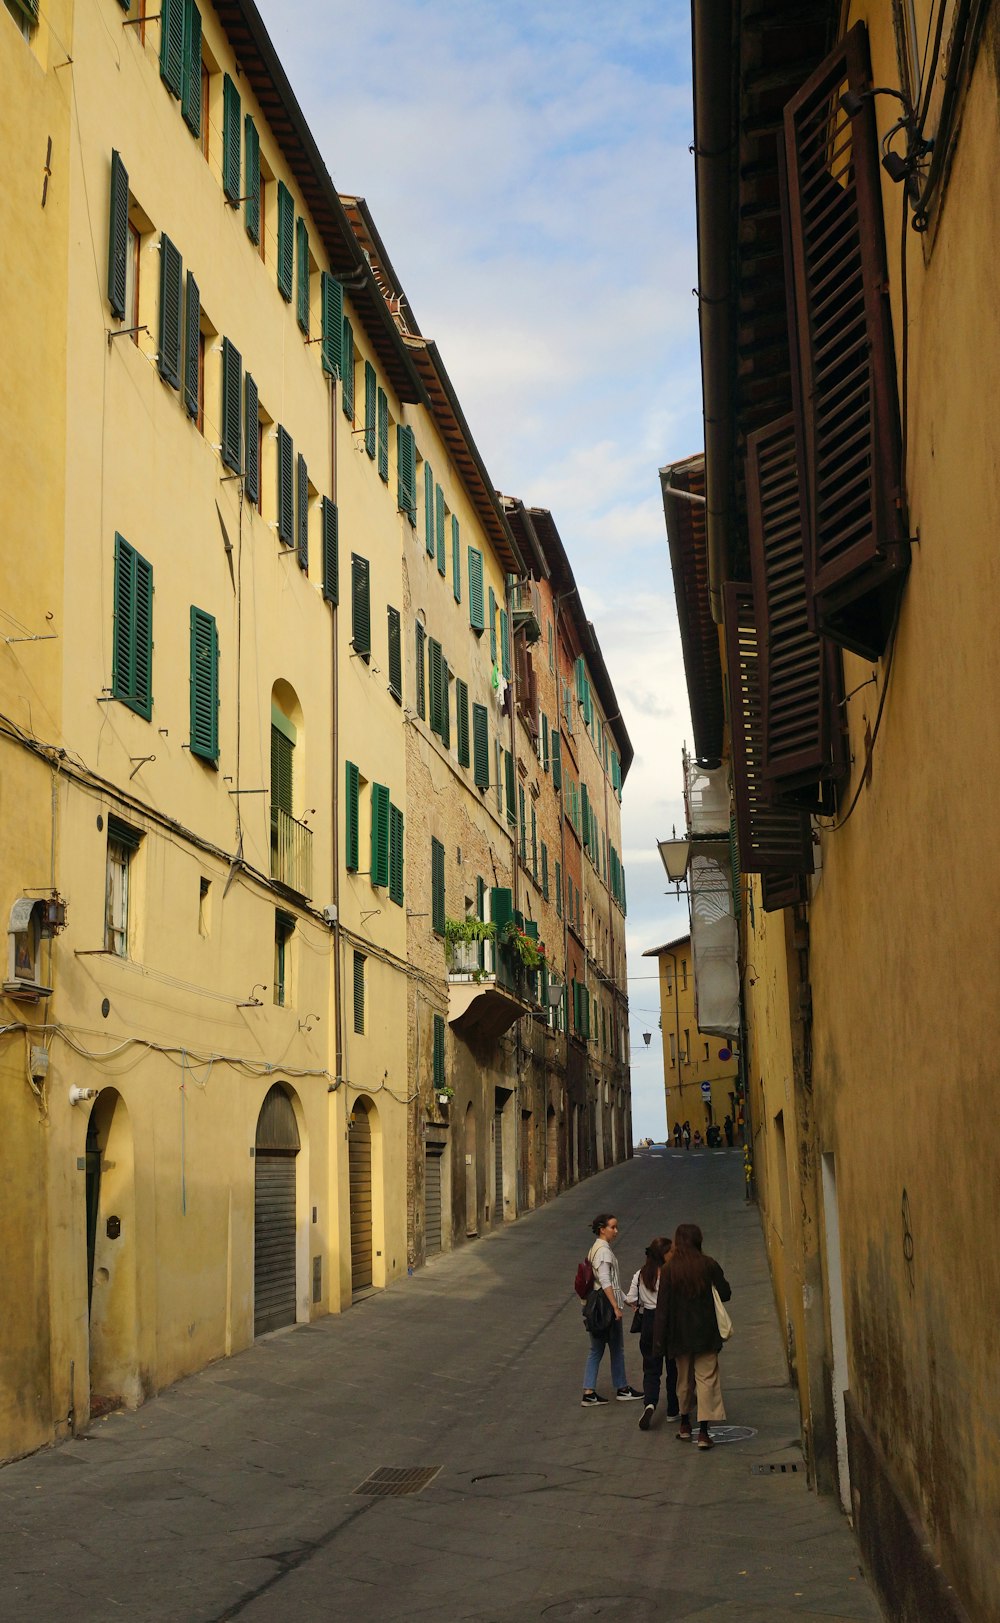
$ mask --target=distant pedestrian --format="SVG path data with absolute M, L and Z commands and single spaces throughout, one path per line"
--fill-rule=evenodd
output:
M 691 1144 L 691 1128 L 689 1120 L 685 1120 L 682 1131 L 685 1151 L 689 1151 Z
M 591 1227 L 596 1238 L 588 1254 L 596 1282 L 605 1292 L 614 1309 L 615 1316 L 607 1339 L 590 1334 L 590 1349 L 586 1362 L 582 1400 L 583 1406 L 605 1405 L 609 1400 L 598 1395 L 594 1387 L 606 1346 L 610 1351 L 612 1379 L 619 1402 L 639 1400 L 643 1395 L 628 1384 L 625 1367 L 622 1316 L 624 1303 L 617 1261 L 612 1248 L 618 1236 L 618 1219 L 614 1214 L 602 1213 L 594 1218 Z
M 680 1150 L 682 1142 L 682 1131 L 680 1123 L 675 1121 L 673 1128 L 673 1141 L 676 1148 Z
M 701 1133 L 699 1130 L 695 1130 L 693 1140 L 695 1149 L 698 1149 L 702 1147 L 703 1142 Z
M 634 1307 L 642 1316 L 639 1344 L 643 1359 L 643 1410 L 638 1427 L 644 1431 L 649 1430 L 659 1398 L 660 1386 L 665 1361 L 663 1355 L 654 1355 L 652 1348 L 654 1320 L 659 1272 L 670 1249 L 669 1237 L 657 1237 L 647 1246 L 643 1265 L 636 1271 L 625 1299 L 627 1305 Z M 676 1364 L 672 1358 L 666 1361 L 666 1410 L 668 1419 L 678 1416 L 676 1384 Z
M 734 1141 L 734 1124 L 731 1116 L 727 1114 L 724 1120 L 723 1129 L 728 1147 L 733 1147 Z
M 702 1252 L 702 1232 L 696 1224 L 680 1224 L 676 1230 L 671 1249 L 660 1271 L 652 1343 L 652 1354 L 675 1359 L 677 1372 L 677 1399 L 680 1410 L 679 1440 L 686 1441 L 692 1437 L 692 1419 L 696 1405 L 699 1425 L 698 1447 L 705 1450 L 713 1446 L 708 1423 L 726 1419 L 719 1376 L 718 1355 L 723 1343 L 719 1333 L 712 1288 L 716 1288 L 722 1301 L 730 1300 L 732 1292 L 719 1263 Z

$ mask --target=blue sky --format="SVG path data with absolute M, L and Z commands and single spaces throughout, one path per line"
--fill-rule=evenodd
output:
M 624 0 L 619 6 L 567 0 L 377 0 L 365 7 L 337 3 L 314 9 L 307 29 L 287 0 L 257 2 L 338 189 L 365 196 L 424 334 L 436 338 L 496 487 L 551 510 L 572 561 L 588 615 L 594 621 L 636 753 L 623 799 L 623 845 L 627 874 L 633 1116 L 636 1135 L 663 1136 L 664 1109 L 655 963 L 640 953 L 686 930 L 686 911 L 668 898 L 654 840 L 682 822 L 680 748 L 690 729 L 658 479 L 658 466 L 701 449 L 693 182 L 689 4 L 684 0 Z M 641 1031 L 654 1034 L 647 1053 Z

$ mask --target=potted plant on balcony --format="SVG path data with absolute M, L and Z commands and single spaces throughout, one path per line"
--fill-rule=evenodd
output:
M 538 970 L 545 961 L 545 947 L 543 942 L 534 939 L 518 928 L 514 921 L 510 921 L 501 929 L 499 941 L 513 950 L 517 955 L 524 967 L 529 970 Z
M 450 1085 L 446 1085 L 435 1087 L 435 1093 L 438 1104 L 443 1107 L 447 1106 L 449 1102 L 454 1096 L 454 1090 Z
M 447 917 L 445 921 L 445 941 L 449 958 L 453 958 L 456 945 L 482 942 L 495 939 L 496 929 L 492 922 L 482 920 L 467 916 L 460 919 Z

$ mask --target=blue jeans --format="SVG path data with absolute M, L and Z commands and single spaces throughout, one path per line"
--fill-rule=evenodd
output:
M 617 1391 L 628 1385 L 625 1368 L 623 1334 L 623 1321 L 619 1319 L 614 1323 L 606 1341 L 593 1335 L 589 1336 L 590 1346 L 585 1371 L 583 1387 L 585 1391 L 594 1390 L 601 1361 L 606 1347 L 610 1349 L 612 1382 Z

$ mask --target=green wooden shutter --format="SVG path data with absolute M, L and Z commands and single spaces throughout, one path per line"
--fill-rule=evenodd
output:
M 541 841 L 541 884 L 543 899 L 549 900 L 549 877 L 548 850 L 546 842 Z
M 453 588 L 454 597 L 456 602 L 461 602 L 461 562 L 460 539 L 460 527 L 458 518 L 453 513 L 451 522 Z
M 412 427 L 397 423 L 397 508 L 405 513 L 412 527 L 416 525 L 416 457 L 414 437 Z
M 350 871 L 357 871 L 359 863 L 359 770 L 356 764 L 347 760 L 345 766 L 345 868 Z
M 376 426 L 376 397 L 377 387 L 375 369 L 367 359 L 364 364 L 364 377 L 365 393 L 364 406 L 365 418 L 364 441 L 366 453 L 370 459 L 374 460 L 377 453 Z
M 129 181 L 128 173 L 117 151 L 113 149 L 111 157 L 108 266 L 108 301 L 113 314 L 120 320 L 124 320 L 126 311 L 129 242 L 128 235 Z
M 446 749 L 450 749 L 450 693 L 449 680 L 450 674 L 447 661 L 442 657 L 441 664 L 441 740 Z
M 429 723 L 431 731 L 440 735 L 442 731 L 442 652 L 440 641 L 431 637 L 428 641 L 429 694 Z
M 261 217 L 261 183 L 259 135 L 253 117 L 247 114 L 244 121 L 245 173 L 244 215 L 246 234 L 255 245 L 259 245 L 262 226 Z
M 418 621 L 415 626 L 416 705 L 418 717 L 422 720 L 426 719 L 425 633 L 423 625 Z
M 495 665 L 497 661 L 496 599 L 494 590 L 491 585 L 488 592 L 489 614 L 490 658 L 492 664 Z
M 404 819 L 402 811 L 391 803 L 389 809 L 389 898 L 396 904 L 402 907 L 404 900 Z
M 457 756 L 459 765 L 465 767 L 470 766 L 469 701 L 469 695 L 467 683 L 459 677 L 456 681 L 456 710 Z
M 298 564 L 304 572 L 308 572 L 309 550 L 308 505 L 308 473 L 306 461 L 300 452 L 297 459 L 297 509 L 296 520 Z
M 324 495 L 321 503 L 323 562 L 323 596 L 329 602 L 335 605 L 339 603 L 339 528 L 338 507 Z
M 271 731 L 271 773 L 270 792 L 272 815 L 279 809 L 291 817 L 293 808 L 293 779 L 294 745 L 280 728 L 272 724 Z
M 323 369 L 330 375 L 336 377 L 342 375 L 343 315 L 343 291 L 341 283 L 327 271 L 321 273 L 321 313 L 322 333 L 321 356 Z
M 472 710 L 473 752 L 473 772 L 475 785 L 484 790 L 489 788 L 489 750 L 488 711 L 486 706 L 474 702 Z
M 518 785 L 518 807 L 519 849 L 521 862 L 526 864 L 527 858 L 527 839 L 525 793 L 523 785 Z
M 445 550 L 445 505 L 442 487 L 438 484 L 435 488 L 435 536 L 437 569 L 442 576 L 446 573 Z
M 446 907 L 445 867 L 444 863 L 445 855 L 444 847 L 437 839 L 432 837 L 432 926 L 434 933 L 443 936 L 445 932 Z
M 561 918 L 563 914 L 562 879 L 562 872 L 561 863 L 557 860 L 555 864 L 555 878 L 554 883 L 556 911 L 557 917 Z
M 114 629 L 112 663 L 112 694 L 145 719 L 151 717 L 152 611 L 153 581 L 152 566 L 116 532 L 114 572 Z
M 341 354 L 342 376 L 342 408 L 346 417 L 353 423 L 355 398 L 354 393 L 354 340 L 353 327 L 348 317 L 344 316 Z
M 228 338 L 224 337 L 222 353 L 222 391 L 221 414 L 222 436 L 221 454 L 223 463 L 237 474 L 241 473 L 242 356 Z
M 531 866 L 533 879 L 537 884 L 538 878 L 538 846 L 536 809 L 532 804 L 531 813 Z
M 425 544 L 428 556 L 434 556 L 434 493 L 435 485 L 431 464 L 425 460 L 424 468 L 425 502 Z
M 244 462 L 246 498 L 255 507 L 260 500 L 260 481 L 259 400 L 256 383 L 250 374 L 246 372 L 244 386 Z
M 435 1092 L 443 1089 L 446 1085 L 445 1050 L 445 1021 L 443 1016 L 435 1013 L 433 1017 L 433 1084 Z
M 582 841 L 585 848 L 589 848 L 591 843 L 589 798 L 586 784 L 581 784 Z
M 389 669 L 388 682 L 389 692 L 398 703 L 402 703 L 402 668 L 401 619 L 399 610 L 389 606 L 387 610 L 388 630 L 388 665 Z
M 388 786 L 377 783 L 371 783 L 371 848 L 370 881 L 373 886 L 387 886 L 389 881 L 389 813 L 390 799 Z
M 218 638 L 216 621 L 213 616 L 193 606 L 190 611 L 190 751 L 205 760 L 214 761 L 218 759 Z
M 294 202 L 290 192 L 283 182 L 279 180 L 277 195 L 278 236 L 277 269 L 277 286 L 283 298 L 290 303 L 292 298 L 294 255 Z
M 237 205 L 241 196 L 241 145 L 242 111 L 240 94 L 228 73 L 224 77 L 222 184 L 225 196 L 232 205 Z
M 353 951 L 353 1028 L 356 1034 L 364 1034 L 365 1028 L 365 955 L 357 951 Z
M 183 31 L 183 58 L 181 103 L 182 115 L 193 135 L 200 139 L 202 128 L 202 24 L 200 14 L 193 0 L 184 0 Z
M 184 350 L 184 408 L 191 419 L 197 421 L 200 405 L 200 290 L 192 274 L 188 272 L 186 279 Z
M 550 735 L 551 766 L 553 786 L 557 793 L 562 787 L 561 738 L 559 733 L 554 728 Z
M 388 403 L 385 391 L 379 386 L 376 391 L 377 423 L 376 427 L 377 439 L 377 465 L 379 477 L 388 484 L 389 470 L 388 426 L 389 422 Z
M 542 763 L 544 772 L 548 772 L 550 765 L 549 742 L 549 725 L 547 716 L 543 713 L 541 717 L 541 723 Z
M 293 473 L 294 459 L 292 438 L 285 428 L 279 424 L 277 434 L 277 475 L 278 479 L 277 504 L 278 539 L 287 546 L 294 546 L 294 478 Z
M 356 653 L 368 662 L 371 652 L 370 601 L 370 568 L 369 561 L 352 552 L 352 645 Z
M 491 903 L 490 910 L 490 917 L 498 932 L 506 925 L 513 921 L 514 914 L 512 892 L 509 887 L 491 887 L 490 892 Z
M 504 758 L 506 793 L 506 814 L 507 820 L 513 827 L 516 823 L 515 794 L 515 776 L 513 756 L 509 749 L 504 749 Z
M 511 677 L 511 653 L 509 631 L 509 618 L 506 609 L 500 609 L 500 635 L 501 673 L 505 679 L 509 681 Z
M 184 65 L 184 0 L 161 0 L 160 23 L 161 36 L 160 63 L 161 76 L 172 94 L 178 99 L 182 97 Z
M 485 627 L 483 589 L 483 557 L 480 551 L 470 546 L 468 552 L 469 596 L 469 622 L 471 627 L 477 634 L 481 634 Z
M 296 224 L 296 254 L 297 288 L 296 311 L 298 326 L 307 337 L 310 330 L 310 278 L 308 229 L 304 218 L 298 217 Z
M 160 376 L 174 388 L 180 388 L 181 348 L 182 277 L 182 260 L 179 252 L 166 233 L 161 233 L 160 250 L 160 290 L 158 344 L 159 348 L 158 365 Z

